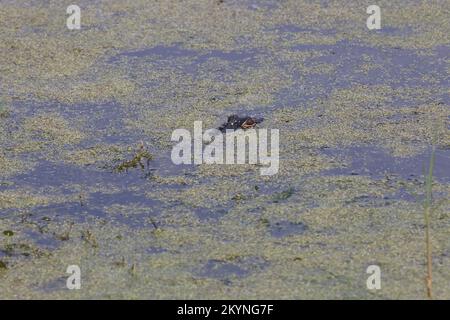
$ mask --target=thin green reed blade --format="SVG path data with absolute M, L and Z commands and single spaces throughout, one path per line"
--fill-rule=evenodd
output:
M 429 209 L 431 207 L 432 197 L 432 191 L 433 173 L 435 161 L 435 146 L 433 146 L 430 160 L 429 167 L 428 175 L 426 179 L 426 205 Z

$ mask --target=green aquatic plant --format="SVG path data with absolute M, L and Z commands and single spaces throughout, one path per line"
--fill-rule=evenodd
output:
M 136 263 L 133 263 L 130 268 L 129 271 L 129 272 L 131 275 L 131 276 L 135 277 L 137 274 L 137 267 Z
M 278 203 L 279 202 L 287 199 L 291 197 L 294 193 L 295 189 L 291 187 L 287 189 L 274 195 L 273 201 L 274 203 Z
M 6 236 L 10 237 L 14 235 L 14 232 L 11 230 L 5 230 L 4 232 L 3 230 L 3 235 Z
M 87 229 L 82 231 L 82 238 L 85 242 L 89 244 L 94 248 L 98 248 L 98 242 L 96 238 L 92 232 L 91 230 Z
M 55 234 L 55 238 L 61 241 L 66 241 L 70 240 L 70 234 L 72 230 L 74 224 L 72 221 L 69 225 L 67 230 L 61 234 Z
M 0 99 L 0 119 L 4 118 L 8 118 L 10 115 L 10 111 L 8 107 L 7 107 L 2 99 Z
M 239 201 L 246 200 L 246 196 L 240 193 L 238 193 L 234 195 L 231 199 L 235 201 Z
M 432 195 L 433 173 L 435 161 L 435 148 L 433 145 L 430 161 L 428 170 L 428 174 L 425 178 L 425 196 L 424 207 L 425 229 L 426 255 L 427 265 L 427 272 L 426 281 L 427 291 L 427 295 L 431 300 L 432 296 L 432 250 L 430 234 L 431 230 L 431 223 L 430 218 L 431 214 L 435 209 L 432 204 Z
M 433 197 L 433 175 L 435 163 L 436 152 L 436 148 L 433 144 L 428 169 L 427 173 L 424 165 L 423 169 L 424 181 L 425 192 L 424 190 L 423 200 L 420 200 L 419 195 L 412 190 L 409 190 L 411 194 L 415 196 L 415 197 L 418 202 L 422 202 L 424 219 L 425 225 L 425 251 L 426 265 L 427 267 L 425 280 L 427 295 L 428 298 L 433 299 L 433 282 L 432 259 L 431 226 L 431 217 L 437 208 L 441 205 L 443 201 L 438 202 L 434 204 Z M 447 199 L 442 199 L 445 201 Z
M 5 118 L 9 117 L 10 113 L 8 109 L 2 106 L 0 106 L 0 118 Z
M 427 295 L 429 299 L 433 299 L 433 288 L 432 253 L 432 233 L 431 222 L 432 214 L 444 203 L 449 201 L 445 198 L 435 202 L 433 198 L 433 175 L 435 164 L 436 152 L 436 148 L 433 144 L 428 168 L 428 172 L 426 172 L 425 166 L 423 167 L 424 183 L 424 188 L 423 201 L 419 194 L 408 188 L 409 192 L 414 196 L 418 202 L 422 202 L 425 227 L 425 251 L 426 265 L 427 267 L 425 280 Z
M 17 257 L 17 256 L 37 258 L 41 257 L 48 256 L 47 252 L 27 243 L 20 243 L 9 241 L 7 240 L 5 244 L 1 250 L 7 257 Z
M 136 151 L 131 160 L 126 160 L 115 166 L 114 171 L 119 173 L 126 172 L 130 169 L 139 167 L 143 170 L 145 169 L 145 165 L 146 163 L 148 167 L 149 162 L 153 159 L 153 157 L 148 150 L 147 151 L 143 143 L 142 142 L 138 150 Z

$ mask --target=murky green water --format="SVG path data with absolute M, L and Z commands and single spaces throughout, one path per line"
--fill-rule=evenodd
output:
M 0 298 L 124 298 L 208 298 L 426 299 L 424 280 L 426 273 L 423 203 L 424 184 L 423 167 L 428 165 L 432 143 L 437 147 L 433 193 L 437 208 L 432 215 L 434 297 L 450 299 L 450 222 L 448 197 L 450 190 L 449 78 L 450 8 L 448 1 L 382 1 L 382 30 L 370 32 L 366 26 L 366 3 L 359 1 L 77 1 L 81 9 L 81 30 L 66 29 L 66 7 L 58 1 L 0 1 L 0 100 Z M 193 129 L 194 120 L 203 120 L 204 129 L 218 127 L 232 113 L 264 117 L 259 127 L 280 130 L 280 172 L 274 176 L 261 176 L 258 165 L 174 165 L 170 159 L 172 130 L 179 128 Z M 375 264 L 381 267 L 382 290 L 371 291 L 366 289 L 366 267 Z M 66 289 L 66 266 L 79 264 L 82 274 L 82 290 Z

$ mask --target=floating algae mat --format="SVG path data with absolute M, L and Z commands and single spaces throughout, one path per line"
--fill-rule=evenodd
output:
M 367 3 L 360 1 L 206 1 L 76 1 L 81 10 L 80 29 L 68 29 L 66 5 L 57 1 L 18 1 L 1 1 L 0 18 L 0 299 L 398 299 L 427 299 L 427 263 L 424 210 L 427 199 L 427 186 L 431 186 L 433 209 L 430 214 L 432 294 L 435 299 L 450 299 L 450 90 L 450 3 L 446 1 L 381 1 L 381 30 L 367 29 Z M 251 144 L 251 130 L 279 130 L 279 170 L 274 175 L 261 175 L 261 163 L 228 164 L 197 162 L 177 165 L 172 159 L 173 146 L 182 142 L 171 137 L 176 130 L 191 131 L 195 121 L 202 121 L 203 130 L 219 128 L 232 114 L 265 120 L 228 126 L 244 139 L 241 148 Z M 433 148 L 435 152 L 433 179 L 425 181 Z M 376 281 L 373 266 L 382 273 L 379 290 Z M 82 285 L 77 289 L 77 275 Z

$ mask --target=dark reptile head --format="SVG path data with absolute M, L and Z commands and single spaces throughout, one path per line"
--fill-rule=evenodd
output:
M 236 130 L 241 128 L 242 129 L 246 129 L 253 128 L 257 125 L 255 124 L 262 122 L 264 118 L 255 118 L 247 116 L 239 117 L 239 116 L 235 114 L 228 116 L 227 122 L 222 125 L 219 129 L 219 130 L 223 132 L 228 129 Z

